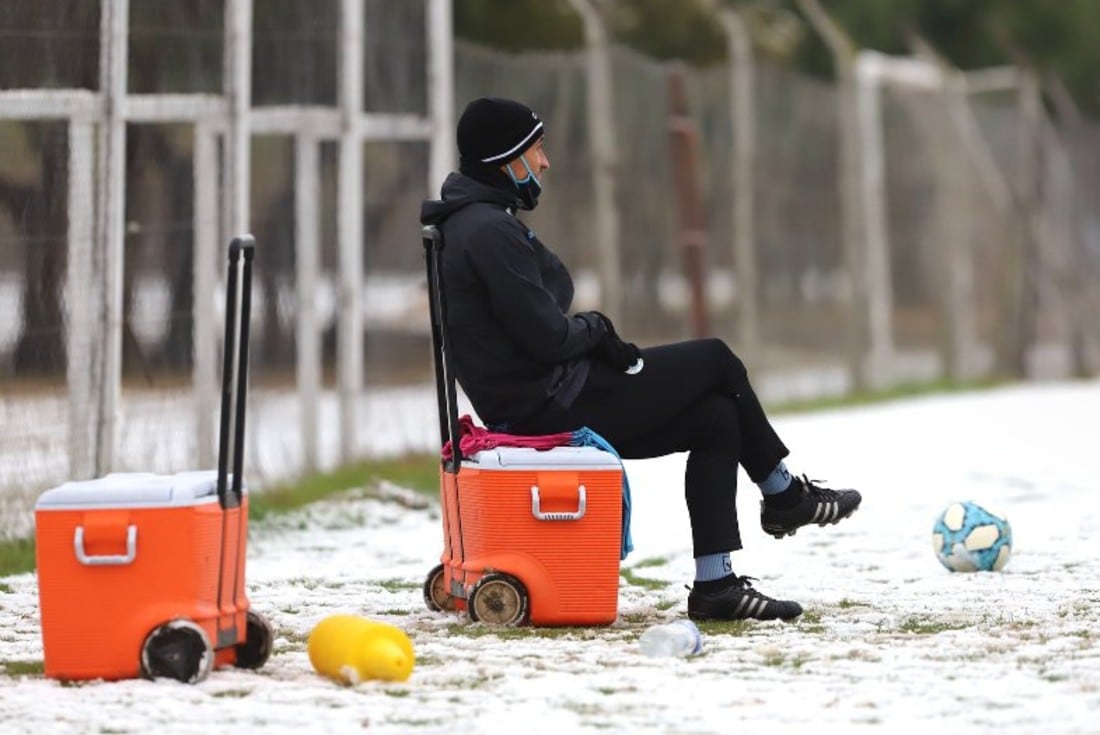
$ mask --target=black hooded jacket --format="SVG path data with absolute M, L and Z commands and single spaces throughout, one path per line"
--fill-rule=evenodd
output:
M 512 213 L 523 204 L 516 193 L 507 191 L 508 186 L 492 186 L 455 171 L 443 183 L 441 200 L 428 200 L 422 204 L 421 223 L 439 226 L 443 235 L 442 272 L 447 313 L 448 342 L 457 379 L 481 419 L 490 427 L 506 430 L 508 425 L 539 414 L 550 400 L 569 407 L 587 380 L 590 364 L 588 355 L 606 335 L 604 323 L 595 312 L 567 315 L 574 293 L 573 281 L 561 261 Z

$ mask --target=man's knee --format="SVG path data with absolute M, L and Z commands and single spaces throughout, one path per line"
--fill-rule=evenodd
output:
M 724 372 L 735 381 L 740 381 L 747 377 L 747 369 L 743 362 L 731 349 L 723 339 L 713 337 L 704 339 L 708 356 L 719 364 L 723 365 Z

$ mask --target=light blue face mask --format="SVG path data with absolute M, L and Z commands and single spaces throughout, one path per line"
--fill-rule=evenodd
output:
M 520 196 L 524 203 L 526 209 L 530 210 L 535 208 L 541 191 L 541 183 L 538 177 L 530 167 L 525 157 L 521 156 L 520 159 L 527 173 L 524 178 L 518 179 L 513 172 L 510 165 L 506 165 L 505 169 L 516 188 Z

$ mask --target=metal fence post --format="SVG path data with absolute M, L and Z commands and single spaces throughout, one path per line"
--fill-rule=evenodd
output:
M 251 139 L 249 115 L 251 103 L 252 0 L 226 0 L 224 92 L 228 105 L 228 128 L 226 132 L 225 159 L 226 204 L 227 208 L 225 223 L 228 232 L 223 232 L 222 240 L 226 242 L 232 237 L 248 232 L 249 226 L 251 159 L 250 155 Z
M 95 474 L 105 474 L 115 468 L 120 402 L 123 315 L 122 308 L 125 198 L 126 96 L 128 61 L 128 22 L 129 0 L 111 0 L 102 4 L 100 39 L 100 92 L 103 99 L 104 116 L 100 125 L 98 208 L 94 262 L 103 279 L 98 310 L 103 347 L 98 351 L 100 379 L 97 414 Z
M 619 238 L 620 234 L 616 179 L 618 160 L 615 138 L 614 107 L 615 103 L 611 63 L 611 51 L 605 22 L 600 9 L 594 0 L 571 0 L 575 9 L 582 17 L 587 48 L 586 71 L 589 137 L 591 142 L 593 166 L 595 237 L 595 249 L 597 253 L 601 307 L 613 321 L 619 321 L 623 304 L 622 293 Z
M 428 110 L 432 132 L 431 136 L 428 190 L 432 196 L 438 195 L 441 184 L 454 165 L 455 148 L 454 135 L 455 126 L 454 71 L 452 0 L 427 0 Z
M 339 256 L 338 315 L 338 357 L 340 432 L 340 455 L 343 462 L 352 462 L 356 448 L 356 416 L 362 380 L 363 322 L 360 294 L 363 280 L 362 205 L 363 181 L 362 161 L 363 61 L 363 0 L 342 0 L 338 63 L 339 75 L 338 99 L 341 112 L 338 163 L 338 210 L 337 233 Z
M 320 156 L 320 141 L 309 133 L 299 133 L 295 138 L 295 177 L 294 181 L 296 266 L 295 271 L 297 300 L 297 384 L 300 409 L 300 431 L 302 442 L 303 471 L 314 472 L 319 468 L 319 441 L 318 408 L 321 386 L 321 331 L 317 320 L 316 299 L 318 288 L 321 196 L 319 176 Z
M 219 220 L 218 203 L 220 198 L 217 132 L 210 123 L 201 122 L 195 125 L 193 158 L 194 176 L 193 242 L 194 296 L 192 306 L 193 332 L 193 361 L 192 388 L 195 399 L 195 426 L 196 460 L 199 467 L 213 467 L 215 463 L 215 409 L 219 392 L 217 337 L 214 298 L 219 280 Z
M 859 136 L 861 143 L 861 210 L 863 214 L 863 266 L 866 289 L 868 344 L 866 373 L 872 388 L 882 387 L 890 379 L 893 355 L 892 314 L 892 281 L 885 195 L 885 152 L 883 138 L 881 102 L 881 81 L 879 77 L 878 56 L 873 52 L 862 52 L 857 58 L 855 67 L 856 85 L 856 102 Z
M 250 114 L 251 96 L 252 19 L 252 0 L 226 0 L 225 12 L 224 93 L 228 107 L 224 151 L 225 210 L 224 223 L 227 231 L 223 233 L 222 242 L 228 242 L 230 238 L 248 232 L 250 204 L 251 146 Z M 229 431 L 231 437 L 235 431 L 235 416 L 231 411 Z M 229 446 L 227 461 L 233 466 L 233 447 Z M 225 358 L 236 360 L 237 356 L 226 353 Z
M 95 378 L 95 353 L 97 349 L 97 322 L 93 305 L 99 303 L 97 281 L 93 269 L 93 252 L 95 248 L 95 125 L 89 121 L 73 119 L 69 122 L 68 226 L 68 258 L 65 308 L 68 327 L 67 378 L 69 389 L 68 450 L 70 479 L 89 479 L 96 473 L 95 431 L 98 406 L 95 396 L 100 387 Z
M 857 119 L 854 62 L 857 51 L 854 43 L 821 6 L 818 0 L 797 0 L 799 7 L 828 47 L 832 56 L 837 80 L 837 108 L 840 205 L 840 232 L 849 287 L 849 299 L 846 353 L 848 371 L 855 391 L 869 388 L 868 364 L 865 358 L 868 348 L 865 301 L 867 287 L 861 265 L 862 216 L 860 180 L 860 149 Z
M 738 314 L 737 351 L 750 362 L 759 353 L 758 278 L 753 214 L 755 193 L 754 169 L 756 156 L 755 145 L 754 64 L 751 40 L 741 17 L 735 10 L 723 9 L 718 12 L 726 34 L 729 53 L 730 120 L 732 145 L 731 168 L 733 179 L 733 205 L 734 223 L 732 238 L 733 260 L 735 271 Z

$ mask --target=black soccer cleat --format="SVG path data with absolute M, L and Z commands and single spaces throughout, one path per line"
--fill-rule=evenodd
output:
M 729 586 L 714 592 L 702 592 L 692 587 L 688 597 L 688 617 L 694 620 L 738 620 L 747 619 L 788 621 L 797 617 L 803 612 L 801 605 L 794 601 L 776 600 L 760 592 L 752 587 L 751 577 L 733 575 Z
M 848 517 L 858 509 L 862 499 L 860 493 L 854 490 L 834 490 L 818 486 L 804 476 L 793 478 L 792 482 L 798 483 L 800 495 L 798 503 L 793 508 L 783 509 L 771 507 L 763 500 L 761 506 L 761 525 L 764 531 L 777 539 L 788 535 L 792 535 L 802 526 L 813 524 L 823 526 L 836 523 Z

